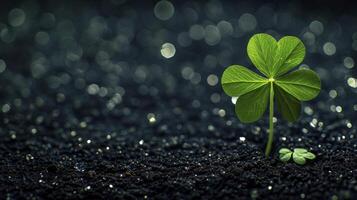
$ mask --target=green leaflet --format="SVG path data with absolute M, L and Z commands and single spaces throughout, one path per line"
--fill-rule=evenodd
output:
M 290 153 L 282 154 L 280 154 L 279 159 L 284 162 L 288 162 L 290 159 L 292 154 L 293 154 L 291 151 Z
M 290 152 L 293 152 L 289 149 L 285 148 L 281 148 L 279 151 L 280 154 L 292 153 Z
M 313 153 L 309 152 L 305 153 L 303 156 L 307 159 L 308 159 L 312 160 L 316 158 L 316 157 Z
M 317 74 L 311 70 L 307 69 L 300 69 L 278 78 L 277 79 L 275 83 L 280 87 L 290 94 L 294 96 L 296 98 L 301 101 L 305 101 L 310 100 L 316 97 L 319 93 L 321 87 L 321 83 L 319 78 Z
M 288 162 L 289 161 L 291 157 L 293 152 L 289 149 L 285 148 L 281 148 L 279 151 L 279 159 L 284 162 Z
M 296 121 L 299 117 L 301 112 L 301 102 L 297 99 L 291 95 L 280 88 L 278 87 L 274 87 L 275 95 L 277 100 L 277 104 L 278 110 L 282 115 L 283 118 L 290 122 Z
M 308 151 L 306 149 L 300 148 L 295 148 L 294 151 L 294 153 L 303 154 L 307 153 Z
M 280 154 L 279 159 L 284 162 L 288 162 L 291 158 L 292 154 L 292 152 L 291 152 L 284 154 Z
M 294 162 L 298 164 L 303 165 L 306 163 L 306 159 L 302 156 L 298 155 L 300 154 L 294 153 L 293 154 L 293 158 Z
M 298 65 L 302 62 L 305 56 L 305 47 L 301 40 L 296 37 L 292 36 L 286 36 L 279 40 L 278 44 L 278 48 L 275 56 L 275 60 L 276 64 L 274 66 L 272 76 L 277 77 L 287 72 Z
M 227 95 L 232 96 L 240 96 L 258 88 L 266 84 L 267 83 L 266 79 L 261 76 L 242 66 L 237 65 L 233 65 L 229 67 L 223 72 L 221 82 L 223 89 Z
M 305 56 L 305 47 L 301 40 L 296 37 L 292 36 L 286 36 L 282 38 L 277 42 L 273 37 L 267 34 L 262 33 L 254 35 L 249 41 L 247 48 L 248 55 L 253 64 L 258 68 L 258 70 L 268 77 L 277 77 L 287 72 L 298 65 L 302 62 Z
M 316 158 L 315 154 L 312 153 L 305 149 L 301 148 L 295 148 L 293 152 L 289 149 L 285 148 L 281 148 L 279 151 L 279 159 L 283 162 L 288 162 L 291 158 L 292 157 L 295 163 L 300 164 L 298 165 L 303 165 L 305 164 L 307 159 L 309 160 L 313 160 Z
M 250 123 L 256 121 L 262 116 L 265 111 L 267 107 L 269 95 L 269 90 L 270 86 L 269 84 L 265 84 L 265 85 L 259 88 L 241 96 L 237 99 L 235 110 L 238 117 L 242 122 L 246 123 Z
M 247 52 L 250 59 L 259 71 L 268 77 L 271 77 L 272 72 L 272 68 L 270 67 L 274 66 L 274 62 L 275 62 L 273 58 L 278 47 L 276 40 L 271 36 L 267 34 L 261 33 L 262 34 L 257 34 L 252 37 L 251 38 L 248 43 L 247 48 Z
M 312 153 L 307 151 L 306 149 L 300 148 L 295 148 L 294 151 L 294 153 L 307 159 L 311 159 L 309 160 L 315 159 L 316 156 Z

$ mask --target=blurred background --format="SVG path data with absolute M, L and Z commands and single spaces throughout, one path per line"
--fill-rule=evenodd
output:
M 144 135 L 149 133 L 156 134 L 205 134 L 212 131 L 216 136 L 232 134 L 239 128 L 243 129 L 247 126 L 254 130 L 261 129 L 257 126 L 243 125 L 237 120 L 234 113 L 234 100 L 224 94 L 220 85 L 220 77 L 224 69 L 231 64 L 238 64 L 254 69 L 246 54 L 247 41 L 255 33 L 266 32 L 278 39 L 286 35 L 293 35 L 302 39 L 307 49 L 306 58 L 300 67 L 310 68 L 318 72 L 322 80 L 322 91 L 318 98 L 304 105 L 302 123 L 306 128 L 297 128 L 305 133 L 311 129 L 322 129 L 331 124 L 355 133 L 353 123 L 356 119 L 357 103 L 357 76 L 355 64 L 357 49 L 357 21 L 355 5 L 345 1 L 332 2 L 320 1 L 313 2 L 307 1 L 221 1 L 217 0 L 205 1 L 145 1 L 109 0 L 105 1 L 15 1 L 3 2 L 0 9 L 0 97 L 1 131 L 13 139 L 19 134 L 36 133 L 46 130 L 62 133 L 66 136 L 74 130 L 96 130 L 125 135 L 129 133 Z M 337 140 L 333 135 L 329 140 Z

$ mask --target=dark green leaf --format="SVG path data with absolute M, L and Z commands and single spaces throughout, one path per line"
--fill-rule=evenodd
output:
M 301 112 L 301 102 L 297 99 L 291 95 L 280 88 L 278 87 L 274 87 L 275 95 L 277 100 L 277 104 L 278 110 L 282 115 L 283 118 L 290 122 L 296 121 L 299 117 Z
M 242 122 L 246 123 L 250 123 L 256 121 L 262 116 L 265 111 L 267 107 L 270 91 L 270 85 L 267 84 L 257 89 L 243 95 L 238 98 L 236 104 L 235 110 L 238 117 Z

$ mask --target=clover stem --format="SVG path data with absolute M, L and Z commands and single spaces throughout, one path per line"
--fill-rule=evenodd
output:
M 266 157 L 269 157 L 271 150 L 273 141 L 274 133 L 273 116 L 274 118 L 274 96 L 273 81 L 270 81 L 271 85 L 270 90 L 269 110 L 269 131 L 268 140 L 265 152 Z

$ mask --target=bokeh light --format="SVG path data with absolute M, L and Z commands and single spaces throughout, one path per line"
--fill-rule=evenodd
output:
M 323 50 L 326 55 L 331 56 L 335 54 L 336 52 L 336 47 L 334 43 L 330 42 L 326 42 L 323 46 Z
M 14 27 L 16 27 L 20 26 L 24 23 L 26 19 L 26 15 L 24 11 L 22 9 L 16 8 L 14 9 L 9 12 L 8 19 L 10 25 Z
M 176 49 L 174 45 L 170 43 L 164 43 L 162 46 L 160 51 L 162 56 L 166 58 L 171 58 L 175 55 L 176 51 Z
M 157 2 L 154 8 L 154 13 L 157 18 L 161 20 L 168 20 L 174 15 L 175 9 L 172 3 L 168 1 L 164 0 L 162 0 Z

